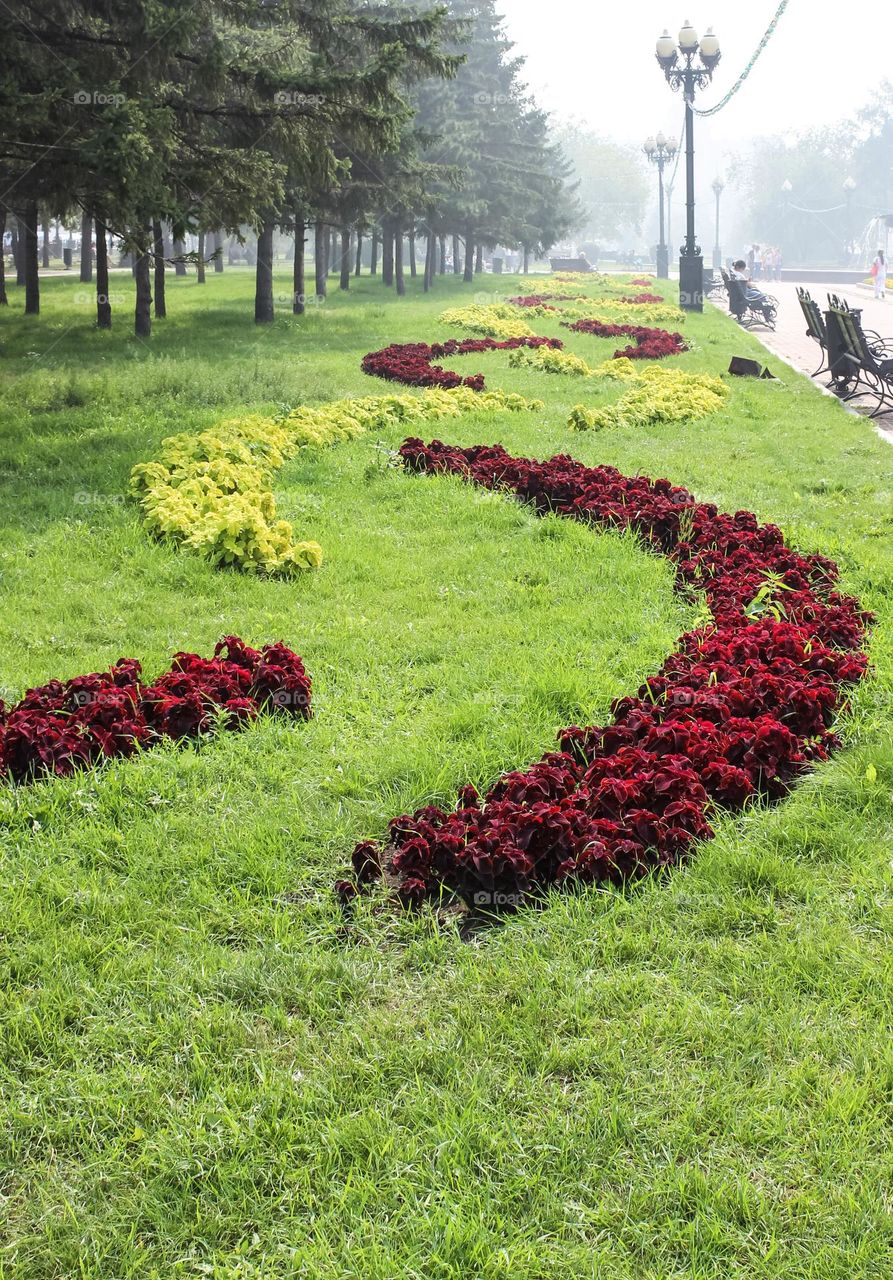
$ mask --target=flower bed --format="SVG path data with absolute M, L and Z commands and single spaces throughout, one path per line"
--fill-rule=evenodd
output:
M 604 528 L 632 530 L 648 549 L 664 555 L 674 564 L 678 590 L 704 592 L 714 621 L 682 637 L 677 650 L 637 693 L 614 702 L 610 724 L 561 730 L 558 749 L 524 771 L 504 775 L 481 798 L 472 786 L 462 790 L 454 813 L 432 805 L 390 822 L 386 847 L 365 841 L 353 851 L 354 880 L 337 885 L 343 903 L 384 876 L 405 905 L 417 905 L 446 891 L 473 907 L 512 911 L 554 887 L 625 882 L 681 862 L 699 840 L 711 837 L 713 812 L 781 798 L 804 773 L 839 745 L 832 722 L 868 665 L 862 647 L 870 618 L 853 598 L 835 593 L 836 565 L 820 555 L 801 555 L 785 545 L 780 531 L 744 511 L 726 515 L 667 481 L 625 476 L 611 467 L 589 468 L 563 455 L 544 462 L 512 457 L 499 446 L 455 447 L 409 439 L 400 451 L 409 471 L 453 474 L 486 488 L 514 493 L 541 514 L 555 513 Z
M 524 297 L 514 298 L 509 298 L 509 303 L 514 307 L 535 307 L 540 311 L 557 311 L 559 307 L 550 307 L 549 303 L 555 299 L 563 296 L 559 293 L 527 293 Z
M 265 712 L 280 712 L 308 720 L 311 713 L 311 682 L 298 655 L 281 643 L 266 645 L 260 651 L 249 648 L 239 637 L 227 635 L 215 647 L 211 660 L 185 651 L 174 655 L 170 670 L 150 684 L 143 683 L 141 665 L 137 659 L 121 659 L 107 672 L 90 674 L 28 690 L 20 702 L 7 710 L 0 701 L 0 779 L 22 784 L 47 776 L 68 776 L 78 769 L 90 768 L 115 757 L 127 757 L 166 738 L 177 740 L 201 737 L 218 728 L 235 731 Z
M 470 332 L 501 339 L 533 336 L 533 331 L 517 316 L 510 305 L 503 303 L 478 305 L 449 309 L 441 314 L 439 318 L 443 323 Z
M 593 376 L 594 372 L 581 357 L 566 351 L 543 346 L 531 349 L 516 349 L 509 357 L 509 366 L 519 368 L 533 368 L 540 372 L 589 377 Z
M 619 303 L 624 305 L 639 306 L 650 304 L 664 304 L 664 299 L 659 295 L 648 292 L 644 292 L 639 294 L 631 296 L 622 296 L 618 299 Z
M 451 339 L 443 343 L 428 344 L 424 343 L 396 344 L 364 356 L 361 367 L 366 374 L 414 386 L 424 387 L 435 386 L 450 388 L 464 386 L 475 391 L 484 390 L 484 374 L 477 374 L 466 377 L 433 364 L 435 360 L 495 350 L 515 350 L 521 347 L 536 348 L 542 346 L 560 349 L 563 345 L 560 339 L 535 336 L 531 335 L 500 340 L 491 338 Z
M 139 498 L 147 528 L 155 535 L 202 554 L 217 565 L 282 575 L 319 566 L 323 551 L 316 542 L 295 541 L 290 523 L 276 519 L 275 500 L 270 488 L 272 474 L 301 448 L 327 446 L 369 431 L 396 425 L 456 417 L 482 405 L 472 389 L 459 387 L 454 390 L 431 389 L 418 396 L 392 395 L 337 401 L 321 406 L 300 406 L 279 421 L 252 416 L 226 422 L 198 435 L 183 434 L 163 440 L 160 460 L 135 466 L 131 476 L 131 490 Z M 490 393 L 486 407 L 511 411 L 541 407 L 538 403 L 498 392 Z
M 631 384 L 618 401 L 603 408 L 593 409 L 578 404 L 571 412 L 568 425 L 579 430 L 600 429 L 614 427 L 638 428 L 660 423 L 675 423 L 703 418 L 721 409 L 730 392 L 726 384 L 720 379 L 709 375 L 692 373 L 678 369 L 649 368 L 638 373 L 633 365 L 634 377 L 630 380 L 626 369 L 620 375 L 621 380 L 629 380 Z M 610 369 L 610 364 L 592 372 L 595 377 Z
M 616 299 L 597 300 L 583 298 L 570 306 L 562 308 L 562 319 L 572 319 L 591 318 L 606 324 L 667 325 L 680 325 L 685 323 L 685 314 L 677 307 L 667 304 L 643 304 L 631 305 Z
M 600 337 L 611 337 L 628 336 L 634 338 L 634 344 L 618 350 L 614 353 L 614 359 L 658 359 L 685 352 L 690 349 L 680 333 L 671 333 L 665 330 L 625 324 L 612 324 L 598 318 L 589 317 L 572 321 L 563 321 L 563 326 L 575 332 L 585 333 Z

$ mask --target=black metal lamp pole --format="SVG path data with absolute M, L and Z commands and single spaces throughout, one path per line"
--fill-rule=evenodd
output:
M 656 165 L 658 170 L 660 241 L 657 251 L 657 277 L 663 279 L 669 278 L 669 256 L 665 233 L 665 216 L 664 171 L 665 165 L 675 159 L 677 147 L 660 132 L 656 136 L 648 138 L 643 147 L 648 160 Z
M 721 270 L 722 266 L 722 254 L 720 238 L 720 202 L 722 194 L 724 190 L 724 184 L 718 176 L 713 182 L 712 187 L 716 200 L 715 242 L 713 256 L 713 264 L 714 270 Z
M 682 89 L 685 106 L 686 196 L 686 238 L 680 254 L 680 305 L 684 310 L 703 311 L 704 283 L 703 258 L 696 238 L 695 221 L 694 139 L 694 98 L 696 88 L 706 88 L 721 57 L 718 39 L 710 28 L 701 41 L 687 19 L 679 33 L 678 46 L 666 30 L 656 44 L 657 59 L 672 90 Z

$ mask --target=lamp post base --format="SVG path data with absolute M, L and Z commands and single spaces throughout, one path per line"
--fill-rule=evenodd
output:
M 659 279 L 669 279 L 669 250 L 664 246 L 657 247 L 656 260 L 657 267 L 656 274 Z
M 703 312 L 704 290 L 704 271 L 702 254 L 690 255 L 682 254 L 679 260 L 680 307 L 684 310 L 699 312 Z

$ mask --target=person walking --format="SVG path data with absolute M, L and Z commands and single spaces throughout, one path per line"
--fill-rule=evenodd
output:
M 874 278 L 875 299 L 885 299 L 887 268 L 884 251 L 879 249 L 871 269 L 871 273 Z

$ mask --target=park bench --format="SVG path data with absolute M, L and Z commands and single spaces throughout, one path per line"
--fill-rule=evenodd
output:
M 553 273 L 562 272 L 570 272 L 591 273 L 597 269 L 584 258 L 567 258 L 550 258 L 550 266 Z
M 774 331 L 779 302 L 768 294 L 763 295 L 765 301 L 761 303 L 753 302 L 747 298 L 746 288 L 743 282 L 735 279 L 723 269 L 722 277 L 729 299 L 729 310 L 743 327 L 750 328 L 758 323 Z
M 797 286 L 797 295 L 807 326 L 807 335 L 817 342 L 823 355 L 819 367 L 810 375 L 815 378 L 824 371 L 831 371 L 828 349 L 828 333 L 826 324 L 819 305 L 812 299 L 810 294 L 805 288 Z
M 877 405 L 869 416 L 873 418 L 893 410 L 893 342 L 881 339 L 875 332 L 863 330 L 861 319 L 861 310 L 850 308 L 847 302 L 831 294 L 826 319 L 830 338 L 841 350 L 837 363 L 839 371 L 852 382 L 852 389 L 842 398 L 851 399 L 863 390 L 877 400 Z

